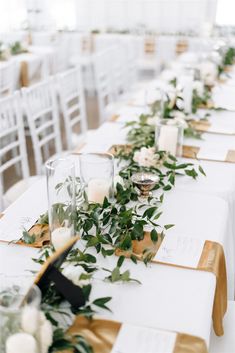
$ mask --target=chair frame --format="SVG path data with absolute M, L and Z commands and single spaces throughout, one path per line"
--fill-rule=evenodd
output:
M 85 101 L 83 85 L 82 80 L 81 70 L 79 66 L 77 67 L 66 71 L 62 73 L 57 75 L 56 79 L 58 92 L 59 94 L 61 109 L 63 114 L 67 144 L 68 149 L 74 148 L 73 141 L 72 137 L 74 133 L 73 130 L 77 124 L 81 124 L 80 126 L 81 132 L 78 137 L 86 134 L 87 130 L 87 121 Z M 73 113 L 75 115 L 72 117 Z
M 36 171 L 38 175 L 42 174 L 44 162 L 42 150 L 43 148 L 46 155 L 46 159 L 50 157 L 49 152 L 49 144 L 53 141 L 55 145 L 55 153 L 60 153 L 62 150 L 62 146 L 60 130 L 60 123 L 58 111 L 58 105 L 57 101 L 55 83 L 54 79 L 48 79 L 30 87 L 22 88 L 22 94 L 24 103 L 24 107 L 32 140 L 34 153 L 35 157 Z M 45 114 L 51 114 L 51 119 L 49 120 L 45 119 Z M 40 101 L 41 106 L 35 109 L 35 104 L 38 104 Z M 47 131 L 52 128 L 52 133 Z M 37 127 L 37 122 L 39 119 L 39 124 Z

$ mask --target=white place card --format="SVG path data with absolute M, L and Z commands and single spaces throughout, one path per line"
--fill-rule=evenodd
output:
M 219 146 L 220 147 L 215 146 L 211 146 L 207 145 L 208 146 L 202 146 L 197 154 L 197 158 L 200 159 L 205 159 L 219 161 L 225 161 L 228 152 L 228 148 L 227 147 Z
M 229 135 L 235 134 L 235 130 L 234 126 L 224 125 L 220 124 L 212 123 L 209 127 L 207 131 L 208 132 L 216 133 L 227 134 L 231 134 Z
M 197 268 L 204 246 L 205 240 L 201 239 L 184 236 L 170 235 L 166 235 L 157 253 L 154 258 L 155 261 L 164 262 L 164 263 L 195 268 Z
M 163 331 L 151 328 L 147 328 L 128 324 L 123 324 L 119 332 L 111 353 L 173 353 L 177 334 L 172 332 Z
M 46 212 L 48 208 L 46 182 L 46 178 L 43 178 L 36 182 L 20 197 L 9 207 L 4 212 L 4 216 L 0 220 L 0 240 L 8 241 L 12 241 L 17 240 L 22 237 L 23 230 L 29 230 L 35 223 L 42 214 Z

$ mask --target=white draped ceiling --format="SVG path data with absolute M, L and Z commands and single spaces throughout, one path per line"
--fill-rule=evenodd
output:
M 217 23 L 224 24 L 231 24 L 235 21 L 233 16 L 235 5 L 235 0 L 7 0 L 0 0 L 0 32 L 29 27 L 36 30 L 49 29 L 53 30 L 57 29 L 104 30 L 110 29 L 125 30 L 146 28 L 161 32 L 173 33 L 178 32 L 191 31 L 200 33 L 211 28 L 217 18 Z

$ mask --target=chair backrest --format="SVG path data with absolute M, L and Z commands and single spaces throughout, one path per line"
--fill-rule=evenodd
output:
M 111 48 L 110 51 L 111 72 L 112 82 L 112 88 L 115 101 L 116 100 L 118 100 L 120 95 L 123 94 L 126 90 L 129 84 L 127 80 L 128 74 L 127 70 L 128 62 L 128 56 L 126 50 L 125 51 L 126 48 L 124 44 L 119 45 Z
M 63 37 L 62 37 L 58 45 L 54 47 L 54 51 L 52 61 L 53 59 L 52 66 L 52 74 L 56 74 L 60 72 L 64 71 L 68 69 L 68 56 L 69 44 L 65 37 L 64 39 Z
M 20 169 L 22 178 L 24 179 L 29 177 L 29 171 L 25 139 L 23 119 L 19 92 L 16 92 L 15 94 L 5 98 L 0 99 L 0 208 L 2 208 L 4 187 L 3 186 L 3 176 L 4 172 L 13 166 Z
M 137 82 L 137 62 L 139 58 L 139 45 L 138 40 L 139 39 L 134 36 L 128 36 L 125 40 L 126 51 L 127 61 L 126 68 L 127 72 L 127 76 L 128 88 L 129 88 Z
M 96 54 L 93 58 L 94 72 L 95 82 L 95 86 L 97 93 L 98 100 L 99 118 L 100 123 L 104 121 L 106 117 L 105 113 L 105 109 L 109 103 L 111 103 L 115 98 L 114 87 L 112 84 L 112 73 L 111 56 L 110 58 L 111 53 L 111 49 L 108 49 Z
M 14 89 L 14 69 L 15 67 L 13 62 L 3 62 L 5 63 L 0 63 L 0 97 L 3 97 L 9 94 L 12 94 Z
M 41 174 L 43 170 L 43 165 L 46 160 L 54 154 L 62 152 L 62 145 L 60 131 L 60 123 L 58 111 L 58 107 L 56 94 L 55 83 L 53 79 L 49 79 L 30 87 L 22 89 L 25 111 L 32 140 L 37 174 Z
M 66 135 L 67 145 L 68 149 L 74 148 L 79 142 L 79 138 L 86 133 L 87 129 L 87 120 L 85 103 L 83 87 L 80 66 L 57 75 L 57 84 L 64 121 Z

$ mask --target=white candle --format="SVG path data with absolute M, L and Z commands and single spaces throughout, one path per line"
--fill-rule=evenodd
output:
M 35 338 L 31 335 L 27 333 L 17 333 L 7 338 L 6 344 L 6 353 L 36 353 L 38 352 L 37 348 L 37 344 Z
M 70 240 L 71 236 L 71 229 L 67 227 L 60 227 L 52 231 L 51 236 L 51 241 L 55 249 L 56 250 L 62 247 Z
M 175 126 L 170 126 L 166 125 L 161 127 L 160 132 L 157 143 L 158 149 L 159 150 L 164 150 L 175 156 L 176 154 L 177 148 L 178 132 L 178 128 Z
M 88 193 L 87 191 L 88 200 L 89 202 L 93 202 L 102 204 L 104 200 L 105 197 L 109 198 L 110 185 L 110 181 L 104 179 L 100 179 L 96 178 L 98 179 L 93 179 L 89 181 L 88 186 Z
M 184 108 L 186 113 L 191 113 L 192 109 L 192 102 L 193 84 L 193 77 L 189 75 L 185 76 L 182 76 L 180 80 L 183 87 L 183 90 L 182 94 L 184 102 Z

